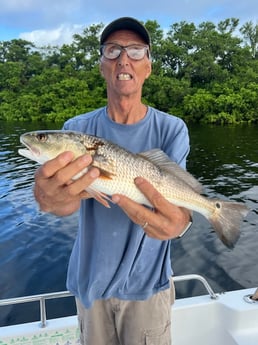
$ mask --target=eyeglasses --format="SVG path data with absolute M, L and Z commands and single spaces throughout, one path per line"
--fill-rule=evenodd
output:
M 149 49 L 148 46 L 138 44 L 134 44 L 126 46 L 122 46 L 117 44 L 111 43 L 106 43 L 108 44 L 101 45 L 100 50 L 101 54 L 106 58 L 110 60 L 113 60 L 118 58 L 123 50 L 125 50 L 127 54 L 127 56 L 133 60 L 142 60 L 146 53 L 148 58 L 150 57 Z

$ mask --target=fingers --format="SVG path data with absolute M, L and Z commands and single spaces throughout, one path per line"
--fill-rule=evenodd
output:
M 159 210 L 162 214 L 166 209 L 166 207 L 168 207 L 172 204 L 164 198 L 149 182 L 141 177 L 137 177 L 135 180 L 136 185 L 140 190 L 147 198 L 153 206 L 153 208 Z
M 96 168 L 90 168 L 88 172 L 87 173 L 82 175 L 81 177 L 76 180 L 71 182 L 71 179 L 68 180 L 70 181 L 67 185 L 67 191 L 70 195 L 74 195 L 75 196 L 80 194 L 83 193 L 85 197 L 85 189 L 97 178 L 98 178 L 100 173 L 98 169 Z M 70 171 L 69 174 L 70 176 Z
M 156 239 L 165 240 L 173 237 L 173 233 L 170 228 L 171 225 L 169 220 L 161 214 L 160 214 L 155 210 L 150 209 L 133 201 L 130 199 L 122 195 L 114 195 L 112 200 L 119 205 L 131 220 L 135 223 L 141 226 L 148 236 Z
M 80 201 L 82 198 L 89 197 L 89 195 L 85 193 L 85 189 L 99 176 L 99 170 L 95 168 L 90 169 L 89 172 L 83 175 L 75 181 L 72 178 L 81 171 L 88 168 L 92 160 L 91 156 L 85 155 L 78 158 L 73 161 L 73 154 L 70 152 L 64 152 L 54 159 L 47 162 L 36 171 L 35 176 L 35 182 L 34 195 L 40 206 L 41 210 L 59 215 L 67 215 L 72 213 L 78 209 L 80 205 Z
M 113 201 L 119 205 L 133 222 L 143 227 L 148 236 L 162 240 L 178 237 L 188 224 L 190 216 L 188 210 L 177 206 L 171 203 L 162 196 L 149 182 L 142 178 L 135 178 L 135 184 L 148 199 L 154 207 L 154 210 L 141 205 L 126 197 L 121 195 L 113 195 Z
M 80 157 L 73 161 L 74 156 L 72 152 L 68 151 L 59 155 L 55 158 L 47 162 L 39 168 L 36 172 L 35 177 L 38 178 L 47 178 L 55 176 L 56 180 L 61 184 L 67 183 L 74 176 L 80 171 L 86 167 L 91 163 L 92 159 L 90 155 L 84 155 Z
M 63 153 L 62 153 L 55 158 L 51 160 L 50 160 L 39 168 L 36 172 L 36 178 L 37 176 L 40 178 L 47 178 L 54 175 L 56 172 L 67 165 L 72 161 L 74 156 L 72 152 L 68 151 Z
M 146 208 L 146 207 L 135 202 L 131 199 L 123 195 L 113 195 L 112 200 L 115 203 L 119 205 L 133 222 L 142 226 L 144 225 L 147 220 L 149 222 L 151 217 L 150 213 L 154 213 L 153 212 Z

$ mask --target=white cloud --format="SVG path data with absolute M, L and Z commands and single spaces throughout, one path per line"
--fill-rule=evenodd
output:
M 61 24 L 60 26 L 54 29 L 50 30 L 33 30 L 35 31 L 21 33 L 19 38 L 32 42 L 37 46 L 39 47 L 49 45 L 57 45 L 68 44 L 72 42 L 73 36 L 76 33 L 81 33 L 84 27 L 85 26 L 73 24 L 75 25 L 67 24 Z
M 115 0 L 111 1 L 97 0 L 92 1 L 80 0 L 0 0 L 0 40 L 6 37 L 9 39 L 18 36 L 41 45 L 50 44 L 59 44 L 71 42 L 73 34 L 81 28 L 73 23 L 77 23 L 87 27 L 93 23 L 99 23 L 103 22 L 105 24 L 114 19 L 121 16 L 133 16 L 143 21 L 150 20 L 156 20 L 162 28 L 168 28 L 171 24 L 185 20 L 197 24 L 204 21 L 211 21 L 215 23 L 224 19 L 233 17 L 240 19 L 240 23 L 251 21 L 257 22 L 258 4 L 258 0 L 200 0 L 196 1 L 192 0 L 161 0 L 152 2 L 145 0 L 141 1 L 135 0 L 125 3 L 121 7 L 121 1 Z
M 84 0 L 75 0 L 71 1 L 61 0 L 1 0 L 0 9 L 0 24 L 8 26 L 18 26 L 30 29 L 59 25 L 66 22 L 79 22 L 74 20 L 78 14 L 80 16 L 81 2 Z

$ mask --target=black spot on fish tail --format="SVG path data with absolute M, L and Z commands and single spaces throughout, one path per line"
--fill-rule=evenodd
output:
M 245 205 L 235 202 L 215 201 L 215 211 L 209 219 L 217 234 L 220 239 L 228 248 L 232 249 L 235 245 L 240 236 L 240 231 L 241 223 L 244 217 L 248 214 L 249 210 Z

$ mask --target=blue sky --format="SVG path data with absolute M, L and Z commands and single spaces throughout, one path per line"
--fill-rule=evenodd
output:
M 48 44 L 59 44 L 71 42 L 73 34 L 82 32 L 83 28 L 95 23 L 102 23 L 106 24 L 117 17 L 124 16 L 132 16 L 142 21 L 151 20 L 156 20 L 165 31 L 172 23 L 183 21 L 192 22 L 198 24 L 204 21 L 210 21 L 217 23 L 222 20 L 233 17 L 240 19 L 240 24 L 250 21 L 256 24 L 258 23 L 258 0 L 252 0 L 157 0 L 147 1 L 131 0 L 127 2 L 115 0 L 44 0 L 0 0 L 0 42 L 17 38 L 22 38 L 35 43 L 40 46 Z

